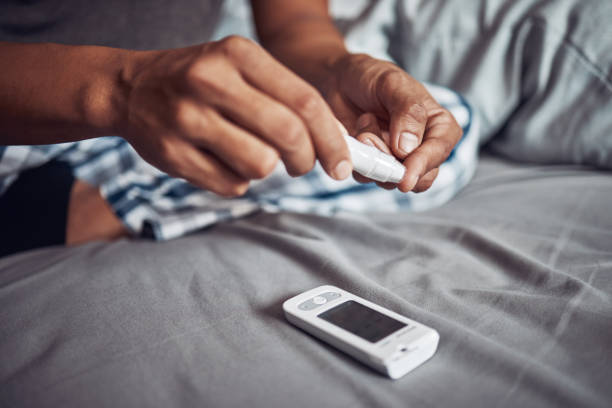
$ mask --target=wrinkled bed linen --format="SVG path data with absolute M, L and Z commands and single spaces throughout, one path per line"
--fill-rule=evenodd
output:
M 612 25 L 612 2 L 607 0 L 439 0 L 384 0 L 377 5 L 387 11 L 377 11 L 382 29 L 388 36 L 388 50 L 391 57 L 418 79 L 448 86 L 466 95 L 482 117 L 483 143 L 490 140 L 490 147 L 506 157 L 523 162 L 587 164 L 612 170 Z M 334 0 L 344 4 L 350 0 Z
M 612 218 L 608 207 L 612 197 L 612 179 L 606 174 L 579 167 L 509 165 L 497 159 L 484 158 L 472 183 L 452 201 L 440 208 L 417 214 L 382 214 L 331 218 L 287 213 L 260 215 L 214 227 L 207 231 L 164 243 L 137 240 L 38 250 L 0 260 L 0 406 L 81 407 L 147 406 L 362 407 L 455 406 L 459 407 L 572 406 L 607 407 L 612 403 L 612 324 Z M 281 302 L 300 292 L 325 283 L 334 284 L 436 328 L 442 336 L 437 354 L 428 362 L 397 382 L 388 380 L 287 323 L 282 316 Z

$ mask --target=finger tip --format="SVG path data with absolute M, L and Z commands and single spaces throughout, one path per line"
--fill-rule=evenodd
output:
M 333 169 L 330 174 L 334 179 L 339 180 L 343 180 L 347 178 L 351 175 L 353 171 L 353 165 L 349 160 L 345 159 L 339 162 Z
M 416 185 L 418 182 L 419 176 L 416 174 L 410 174 L 409 176 L 405 176 L 403 180 L 401 182 L 398 187 L 402 192 L 406 193 L 413 190 Z

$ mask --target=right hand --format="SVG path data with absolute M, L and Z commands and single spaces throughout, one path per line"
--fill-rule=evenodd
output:
M 128 74 L 127 114 L 121 127 L 121 133 L 146 161 L 171 175 L 183 178 L 195 185 L 224 196 L 236 196 L 246 193 L 250 180 L 262 178 L 272 172 L 280 157 L 292 177 L 309 172 L 318 158 L 326 172 L 336 179 L 344 179 L 351 174 L 352 167 L 348 150 L 330 109 L 316 90 L 278 62 L 264 50 L 248 39 L 233 36 L 219 41 L 181 49 L 162 51 L 134 52 L 135 62 Z

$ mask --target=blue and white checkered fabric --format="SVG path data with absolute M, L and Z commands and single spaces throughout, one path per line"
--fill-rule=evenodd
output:
M 122 221 L 133 233 L 161 240 L 172 239 L 220 222 L 246 216 L 258 211 L 285 211 L 306 212 L 327 215 L 343 213 L 394 212 L 401 210 L 419 211 L 438 206 L 449 200 L 471 179 L 477 163 L 478 127 L 476 118 L 468 103 L 458 94 L 443 87 L 427 86 L 433 96 L 454 115 L 464 131 L 464 135 L 440 170 L 438 177 L 430 190 L 420 194 L 406 194 L 382 189 L 373 184 L 360 184 L 352 180 L 336 181 L 327 176 L 319 165 L 306 175 L 298 178 L 289 177 L 281 164 L 267 179 L 253 182 L 247 194 L 241 198 L 225 199 L 215 194 L 195 187 L 183 180 L 170 177 L 151 166 L 138 156 L 129 144 L 119 137 L 106 137 L 77 142 L 43 146 L 14 146 L 0 147 L 0 194 L 17 178 L 20 171 L 41 165 L 50 160 L 61 160 L 70 164 L 76 177 L 100 188 L 102 194 Z

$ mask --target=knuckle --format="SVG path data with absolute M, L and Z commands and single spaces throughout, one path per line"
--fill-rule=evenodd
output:
M 394 69 L 390 69 L 381 74 L 379 78 L 380 84 L 382 91 L 391 95 L 395 93 L 400 85 L 403 84 L 406 79 L 405 74 L 401 71 Z
M 187 102 L 182 102 L 177 105 L 174 119 L 177 128 L 189 139 L 204 139 L 208 132 L 209 131 L 213 130 L 213 121 L 209 112 L 205 109 L 199 109 Z
M 275 168 L 278 162 L 279 158 L 277 153 L 271 149 L 268 149 L 265 153 L 261 153 L 256 164 L 253 168 L 252 171 L 254 178 L 259 179 L 264 178 L 270 174 Z
M 317 92 L 313 90 L 310 90 L 305 92 L 298 96 L 295 102 L 296 109 L 301 116 L 307 118 L 312 118 L 316 116 L 321 110 L 321 99 Z
M 419 122 L 426 122 L 427 118 L 427 109 L 422 104 L 418 103 L 414 104 L 412 104 L 409 106 L 407 111 Z
M 287 151 L 294 151 L 300 147 L 303 143 L 306 138 L 306 132 L 304 127 L 299 120 L 295 119 L 290 119 L 288 120 L 279 122 L 279 133 L 284 134 L 283 139 L 283 149 Z
M 386 85 L 397 85 L 397 83 L 404 80 L 404 78 L 405 74 L 402 72 L 396 69 L 389 69 L 382 73 L 380 77 L 381 82 Z
M 204 60 L 200 61 L 197 61 L 189 64 L 185 71 L 185 79 L 188 85 L 201 82 L 201 81 L 205 81 L 207 77 L 206 73 L 208 64 L 206 64 Z
M 182 101 L 177 103 L 174 114 L 174 119 L 179 128 L 183 128 L 188 127 L 194 122 L 195 113 L 193 107 L 187 102 Z
M 230 35 L 219 42 L 220 49 L 225 55 L 231 58 L 240 57 L 249 52 L 249 51 L 254 44 L 253 42 L 244 37 L 236 35 Z
M 203 97 L 206 99 L 206 94 L 219 95 L 224 95 L 228 93 L 228 89 L 226 81 L 220 80 L 224 75 L 227 77 L 229 71 L 233 69 L 230 64 L 218 59 L 210 58 L 206 58 L 191 64 L 186 70 L 185 75 L 186 89 L 192 91 L 195 89 L 205 89 L 207 93 L 198 93 L 198 97 Z

